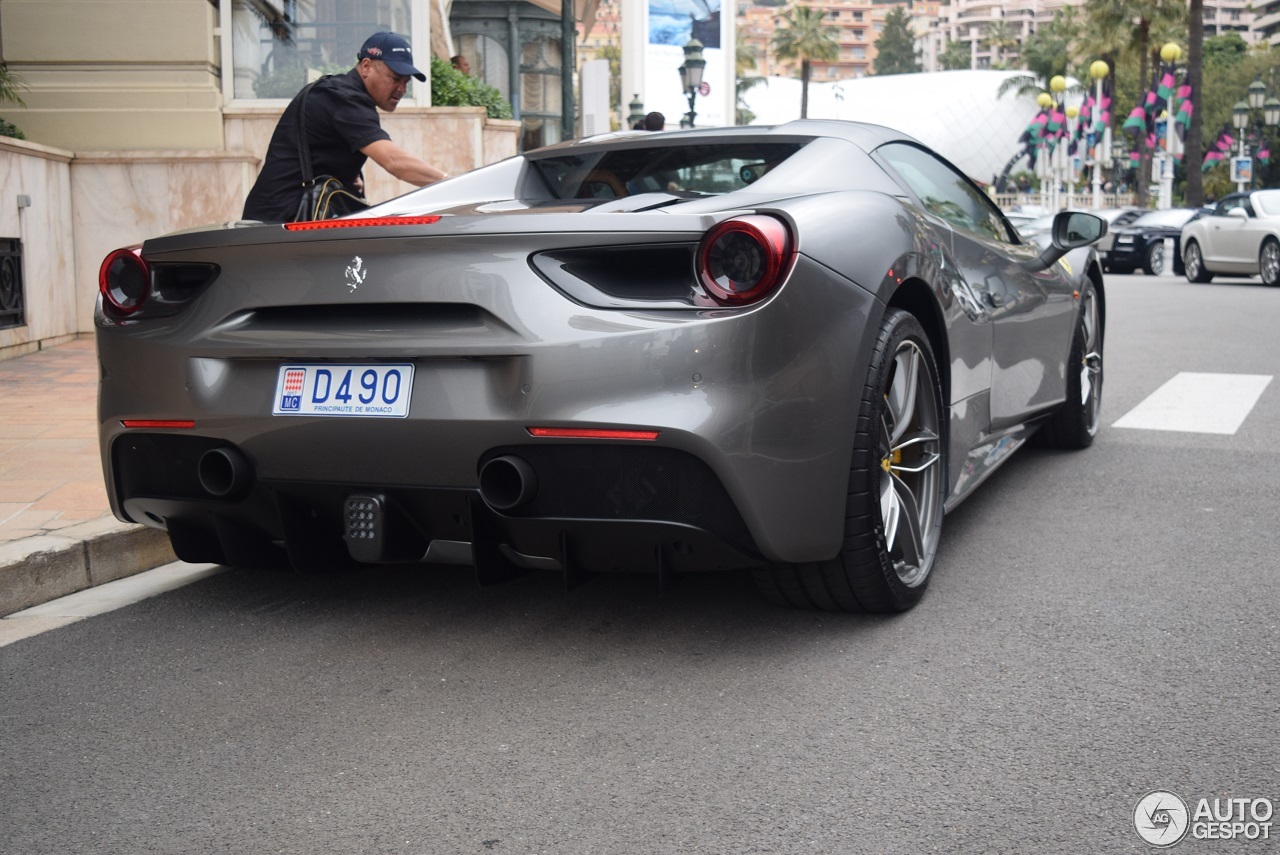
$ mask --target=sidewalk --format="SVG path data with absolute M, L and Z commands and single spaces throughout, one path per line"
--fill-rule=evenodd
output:
M 0 616 L 86 588 L 146 570 L 175 560 L 163 531 L 118 522 L 110 512 L 103 479 L 97 439 L 96 404 L 98 370 L 93 339 L 87 335 L 72 342 L 0 362 L 0 582 Z

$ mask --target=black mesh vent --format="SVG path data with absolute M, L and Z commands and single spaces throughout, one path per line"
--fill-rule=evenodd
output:
M 742 548 L 756 549 L 743 520 L 717 477 L 704 462 L 685 452 L 668 448 L 613 445 L 566 444 L 556 445 L 509 447 L 492 450 L 484 459 L 505 454 L 521 457 L 534 468 L 538 481 L 537 496 L 529 503 L 509 512 L 508 516 L 670 521 L 705 529 Z
M 170 434 L 129 433 L 118 437 L 112 445 L 113 466 L 120 498 L 153 497 L 208 499 L 209 495 L 200 485 L 198 478 L 198 461 L 207 450 L 228 445 L 225 441 L 206 437 Z

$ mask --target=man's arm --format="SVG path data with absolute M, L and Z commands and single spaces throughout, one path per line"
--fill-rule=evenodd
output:
M 416 186 L 422 186 L 442 180 L 448 175 L 442 170 L 429 164 L 406 151 L 389 139 L 373 141 L 359 150 L 373 160 L 393 176 Z

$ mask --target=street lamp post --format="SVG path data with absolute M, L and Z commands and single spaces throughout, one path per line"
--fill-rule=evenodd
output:
M 1161 157 L 1159 180 L 1159 196 L 1157 205 L 1158 209 L 1167 209 L 1172 207 L 1172 200 L 1175 156 L 1178 152 L 1178 142 L 1174 131 L 1176 108 L 1176 86 L 1168 101 L 1165 119 L 1165 149 Z M 1178 44 L 1170 42 L 1162 46 L 1160 53 L 1161 59 L 1166 63 L 1174 65 L 1182 58 L 1182 50 Z
M 1238 101 L 1232 108 L 1232 122 L 1238 133 L 1238 157 L 1244 157 L 1248 152 L 1245 142 L 1246 133 L 1255 112 L 1261 112 L 1261 125 L 1258 129 L 1258 135 L 1261 140 L 1265 128 L 1280 125 L 1280 101 L 1273 97 L 1267 97 L 1266 87 L 1261 80 L 1256 80 L 1247 87 L 1246 101 Z M 1237 181 L 1237 192 L 1243 192 L 1248 182 Z
M 637 92 L 629 104 L 629 113 L 627 119 L 627 129 L 634 129 L 645 117 L 644 105 Z
M 1067 146 L 1058 144 L 1062 140 L 1056 140 L 1051 156 L 1052 176 L 1051 200 L 1050 211 L 1059 211 L 1061 201 L 1059 183 L 1066 174 Z M 1061 107 L 1061 101 L 1067 85 L 1065 77 L 1061 75 L 1055 75 L 1050 81 L 1050 88 L 1052 92 L 1053 111 L 1059 111 Z
M 1071 209 L 1074 205 L 1074 199 L 1075 185 L 1077 176 L 1075 162 L 1075 158 L 1069 146 L 1062 146 L 1066 150 L 1064 154 L 1065 164 L 1066 192 L 1066 208 Z M 1073 124 L 1078 121 L 1079 109 L 1073 105 L 1065 108 L 1067 136 L 1068 141 L 1073 137 Z
M 698 91 L 702 84 L 706 61 L 702 52 L 703 44 L 695 38 L 690 40 L 683 48 L 685 56 L 684 63 L 677 69 L 680 75 L 682 90 L 688 98 L 689 111 L 687 115 L 688 127 L 693 128 L 696 119 L 695 104 Z M 685 126 L 682 120 L 681 127 Z
M 1103 127 L 1094 143 L 1091 172 L 1093 191 L 1093 208 L 1099 211 L 1102 207 L 1102 181 L 1100 165 L 1103 158 L 1104 136 L 1109 132 L 1109 128 Z M 1090 74 L 1095 82 L 1095 94 L 1093 114 L 1093 122 L 1096 129 L 1100 121 L 1103 81 L 1109 73 L 1108 64 L 1102 60 L 1097 60 L 1090 65 Z
M 1249 123 L 1249 104 L 1244 101 L 1239 101 L 1234 106 L 1232 112 L 1233 127 L 1237 130 L 1238 142 L 1238 156 L 1243 157 L 1245 153 L 1245 132 Z M 1244 181 L 1237 181 L 1237 192 L 1244 192 L 1245 186 Z
M 1039 154 L 1037 159 L 1036 172 L 1041 181 L 1040 192 L 1042 207 L 1047 211 L 1052 210 L 1051 203 L 1051 186 L 1049 155 L 1047 133 L 1045 133 L 1038 142 Z M 1037 97 L 1037 105 L 1047 111 L 1053 104 L 1053 97 L 1047 92 L 1041 92 Z

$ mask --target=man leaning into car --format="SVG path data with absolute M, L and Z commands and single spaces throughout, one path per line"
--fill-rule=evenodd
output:
M 312 175 L 333 175 L 358 192 L 363 192 L 361 170 L 369 157 L 393 176 L 420 187 L 447 178 L 446 172 L 421 160 L 394 143 L 381 125 L 377 108 L 393 113 L 404 95 L 411 76 L 425 82 L 426 76 L 414 66 L 409 43 L 397 34 L 382 32 L 370 36 L 360 50 L 355 67 L 345 74 L 322 78 L 313 88 L 306 105 L 306 129 L 312 161 Z M 297 134 L 300 99 L 297 95 L 281 116 L 272 137 L 261 171 L 245 202 L 243 218 L 268 222 L 286 222 L 294 218 L 302 197 L 302 177 Z

